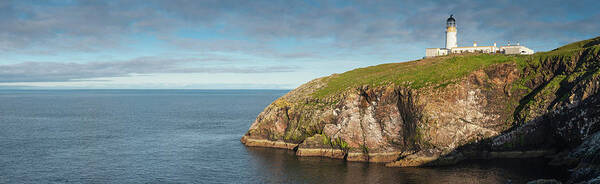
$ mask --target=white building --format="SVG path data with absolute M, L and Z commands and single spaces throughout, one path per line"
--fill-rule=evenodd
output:
M 474 41 L 473 46 L 461 47 L 457 47 L 451 48 L 451 53 L 472 53 L 476 52 L 487 53 L 495 53 L 501 50 L 497 47 L 495 42 L 493 46 L 478 46 L 476 41 L 475 43 Z
M 509 44 L 510 45 L 500 47 L 501 52 L 505 54 L 514 54 L 529 55 L 534 54 L 534 52 L 533 50 L 523 46 L 520 46 L 518 43 L 516 46 L 512 46 Z
M 426 57 L 433 57 L 437 56 L 448 55 L 448 51 L 450 50 L 443 48 L 426 48 Z
M 426 48 L 426 58 L 446 55 L 450 54 L 469 53 L 473 53 L 477 52 L 482 53 L 493 53 L 516 54 L 528 55 L 534 53 L 533 50 L 521 45 L 512 46 L 509 44 L 506 46 L 502 46 L 498 48 L 495 43 L 491 46 L 478 46 L 476 41 L 473 44 L 473 46 L 459 47 L 457 45 L 457 34 L 456 21 L 453 17 L 451 14 L 446 23 L 446 48 Z

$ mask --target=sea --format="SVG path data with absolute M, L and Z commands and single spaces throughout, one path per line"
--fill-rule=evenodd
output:
M 539 178 L 556 178 L 564 174 L 561 169 L 547 166 L 545 159 L 514 159 L 466 161 L 453 166 L 412 168 L 387 168 L 383 164 L 351 162 L 335 159 L 315 157 L 296 157 L 293 151 L 269 148 L 246 147 L 239 141 L 260 112 L 271 102 L 288 92 L 287 90 L 10 90 L 2 89 L 0 93 L 0 183 L 228 183 L 522 183 Z

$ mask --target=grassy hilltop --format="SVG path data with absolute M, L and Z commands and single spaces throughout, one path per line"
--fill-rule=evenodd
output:
M 488 54 L 478 54 L 452 55 L 418 60 L 400 63 L 391 63 L 355 69 L 341 74 L 336 74 L 323 79 L 326 83 L 325 87 L 315 91 L 312 95 L 317 98 L 329 97 L 343 91 L 365 85 L 374 87 L 391 84 L 406 86 L 415 89 L 426 87 L 442 87 L 453 82 L 463 77 L 476 70 L 482 69 L 494 64 L 512 62 L 517 64 L 521 70 L 530 67 L 538 68 L 541 62 L 550 58 L 560 58 L 560 60 L 568 60 L 577 53 L 591 47 L 592 51 L 597 53 L 600 48 L 600 37 L 572 43 L 548 52 L 539 52 L 533 55 L 524 56 L 520 55 Z

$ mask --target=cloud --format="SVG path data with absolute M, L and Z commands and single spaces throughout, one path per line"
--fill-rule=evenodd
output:
M 103 77 L 124 76 L 134 73 L 143 74 L 164 73 L 246 73 L 285 72 L 298 70 L 287 66 L 301 65 L 305 62 L 349 62 L 378 63 L 378 59 L 417 58 L 422 56 L 424 47 L 443 47 L 444 23 L 449 14 L 455 14 L 459 28 L 459 44 L 467 44 L 472 41 L 489 42 L 520 41 L 525 44 L 536 43 L 530 46 L 537 50 L 548 50 L 565 43 L 597 36 L 600 29 L 600 12 L 596 10 L 600 3 L 596 0 L 567 1 L 547 0 L 519 1 L 426 1 L 418 0 L 398 1 L 394 0 L 372 1 L 299 1 L 260 0 L 250 1 L 209 0 L 203 1 L 177 0 L 86 1 L 0 1 L 0 57 L 8 55 L 33 56 L 56 54 L 70 57 L 79 53 L 94 53 L 110 50 L 109 57 L 119 56 L 144 45 L 176 56 L 180 53 L 239 55 L 244 59 L 222 57 L 178 59 L 153 57 L 127 56 L 141 58 L 130 60 L 106 61 L 85 63 L 74 61 L 47 62 L 41 59 L 17 64 L 0 65 L 0 82 L 65 81 Z M 147 37 L 165 45 L 158 46 L 140 41 L 140 37 Z M 195 66 L 206 61 L 221 61 L 221 64 Z M 154 54 L 141 48 L 143 55 Z M 19 62 L 0 58 L 0 62 Z M 182 30 L 189 31 L 191 35 L 182 34 Z M 316 68 L 321 73 L 329 69 Z
M 96 80 L 92 78 L 127 76 L 133 74 L 179 73 L 265 73 L 288 72 L 294 71 L 298 67 L 288 66 L 252 66 L 244 67 L 222 66 L 186 66 L 194 63 L 210 61 L 215 61 L 215 58 L 206 58 L 164 59 L 147 57 L 124 61 L 110 61 L 83 63 L 43 62 L 30 62 L 8 65 L 0 65 L 0 83 L 23 82 L 54 82 Z
M 253 47 L 264 49 L 267 42 L 283 38 L 312 39 L 331 38 L 332 42 L 325 45 L 349 50 L 364 49 L 374 44 L 390 44 L 402 45 L 416 42 L 430 44 L 440 42 L 445 18 L 452 13 L 457 17 L 463 40 L 483 39 L 488 40 L 513 40 L 534 41 L 551 37 L 559 41 L 579 39 L 583 36 L 597 34 L 600 24 L 597 20 L 600 13 L 594 9 L 600 5 L 599 1 L 587 0 L 571 2 L 542 0 L 530 1 L 437 1 L 318 1 L 314 2 L 294 1 L 204 1 L 171 0 L 169 1 L 77 1 L 69 3 L 34 3 L 27 1 L 11 1 L 0 4 L 0 50 L 8 51 L 47 45 L 46 49 L 57 49 L 87 51 L 118 47 L 127 47 L 128 35 L 142 33 L 156 34 L 166 40 L 172 40 L 171 44 L 183 44 L 175 31 L 185 28 L 219 30 L 225 34 L 238 34 L 251 41 L 249 46 L 235 48 L 250 53 L 258 52 Z M 217 46 L 213 49 L 224 51 L 231 48 Z M 233 43 L 240 40 L 227 40 Z M 232 43 L 233 48 L 238 44 Z
M 457 0 L 459 1 L 379 1 L 375 2 L 363 1 L 335 1 L 301 2 L 279 1 L 224 2 L 192 3 L 188 1 L 169 1 L 167 10 L 173 14 L 191 22 L 199 21 L 202 23 L 220 21 L 224 22 L 225 30 L 234 30 L 241 31 L 250 38 L 265 42 L 285 38 L 312 39 L 331 38 L 333 42 L 329 46 L 352 51 L 359 49 L 371 49 L 370 45 L 405 45 L 419 43 L 431 45 L 442 41 L 444 21 L 450 13 L 457 16 L 463 43 L 475 40 L 503 41 L 510 40 L 533 41 L 553 39 L 553 42 L 573 41 L 595 35 L 600 27 L 600 22 L 592 20 L 600 14 L 595 9 L 600 2 L 589 0 L 572 2 L 539 0 L 535 1 L 496 1 L 490 2 Z

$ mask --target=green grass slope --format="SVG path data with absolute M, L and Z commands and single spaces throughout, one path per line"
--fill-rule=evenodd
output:
M 591 50 L 597 53 L 600 48 L 600 36 L 592 39 L 575 42 L 553 50 L 548 52 L 542 52 L 527 56 L 515 55 L 491 54 L 477 54 L 455 55 L 423 59 L 413 61 L 398 63 L 391 63 L 355 69 L 344 73 L 330 76 L 325 79 L 326 86 L 315 91 L 312 96 L 316 98 L 325 98 L 334 96 L 344 91 L 366 85 L 374 87 L 393 84 L 412 88 L 416 89 L 433 86 L 433 87 L 444 86 L 466 76 L 470 73 L 477 70 L 482 69 L 494 64 L 512 62 L 517 63 L 520 69 L 528 68 L 538 68 L 544 61 L 551 60 L 567 61 L 584 50 Z
M 515 56 L 499 54 L 470 54 L 468 55 L 457 55 L 423 59 L 408 62 L 383 64 L 369 67 L 356 69 L 340 74 L 330 76 L 326 79 L 327 85 L 313 93 L 313 97 L 322 98 L 329 97 L 346 90 L 366 85 L 374 87 L 393 84 L 417 89 L 429 86 L 442 86 L 452 82 L 456 79 L 461 78 L 476 70 L 481 69 L 493 64 L 512 62 L 523 59 L 525 56 Z

